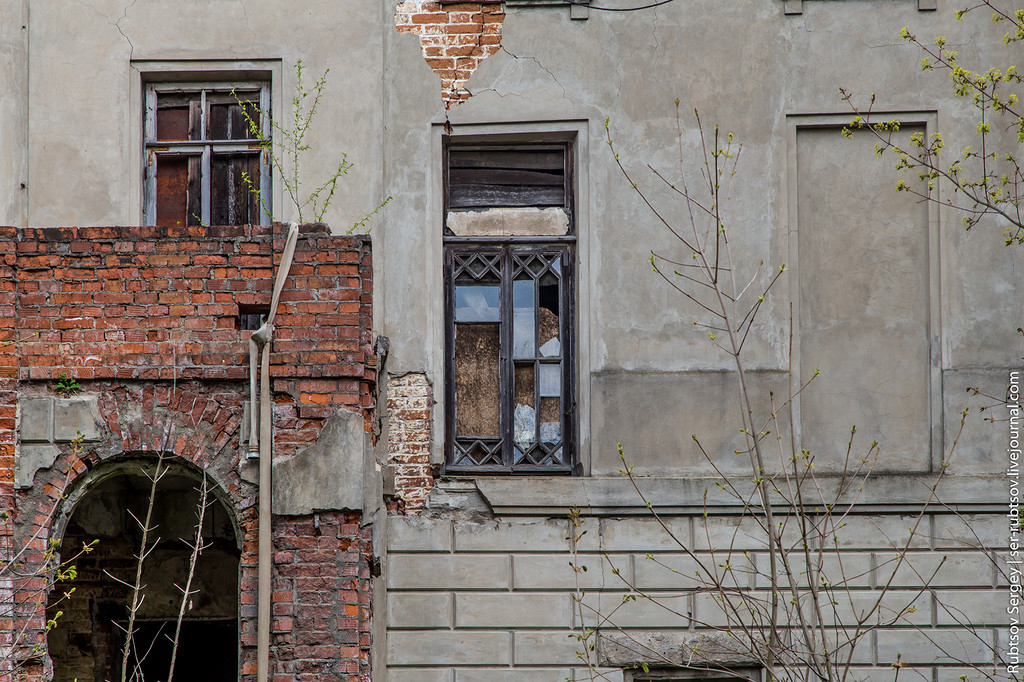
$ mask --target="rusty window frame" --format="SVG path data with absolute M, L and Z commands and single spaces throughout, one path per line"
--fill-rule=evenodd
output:
M 445 408 L 444 473 L 449 475 L 514 474 L 580 474 L 577 440 L 576 387 L 576 232 L 574 213 L 573 155 L 571 142 L 543 143 L 462 144 L 447 142 L 443 150 L 444 212 L 445 367 Z M 463 151 L 560 152 L 562 156 L 563 199 L 561 206 L 568 218 L 567 234 L 539 236 L 456 236 L 447 226 L 451 205 L 450 152 L 454 150 Z M 522 275 L 522 259 L 537 256 L 553 257 L 557 254 L 560 267 L 559 290 L 559 338 L 561 437 L 559 460 L 541 464 L 515 460 L 521 453 L 514 439 L 515 394 L 514 375 L 517 364 L 523 364 L 523 359 L 513 357 L 513 285 L 517 266 Z M 494 258 L 499 280 L 499 433 L 497 454 L 488 463 L 476 463 L 466 457 L 459 441 L 481 439 L 456 433 L 456 289 L 457 260 L 471 258 L 476 254 Z M 537 414 L 534 448 L 543 447 L 539 415 L 541 409 L 540 366 L 548 362 L 536 348 L 534 364 L 534 408 Z M 534 316 L 540 310 L 535 303 Z M 532 288 L 539 293 L 539 284 Z
M 160 157 L 198 156 L 200 160 L 201 197 L 199 218 L 200 224 L 209 225 L 211 218 L 211 194 L 212 158 L 214 154 L 246 152 L 259 154 L 259 190 L 266 206 L 259 207 L 261 224 L 268 224 L 272 219 L 265 209 L 270 207 L 272 196 L 270 165 L 267 151 L 255 141 L 229 141 L 208 139 L 205 134 L 209 112 L 206 96 L 211 93 L 228 93 L 235 91 L 259 91 L 259 108 L 263 115 L 260 122 L 263 139 L 272 138 L 272 128 L 269 116 L 271 101 L 271 82 L 263 80 L 241 80 L 237 81 L 182 81 L 146 83 L 144 92 L 143 155 L 144 190 L 143 195 L 143 220 L 145 225 L 155 225 L 157 220 L 157 167 Z M 161 93 L 200 93 L 201 139 L 176 141 L 157 140 L 157 100 Z

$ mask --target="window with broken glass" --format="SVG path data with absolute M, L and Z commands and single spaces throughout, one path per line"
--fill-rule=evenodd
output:
M 265 201 L 270 199 L 270 170 L 267 155 L 251 126 L 250 120 L 261 128 L 263 139 L 270 139 L 270 120 L 260 112 L 270 112 L 270 84 L 261 82 L 219 83 L 151 83 L 146 86 L 144 131 L 145 147 L 144 171 L 145 175 L 144 216 L 146 224 L 164 226 L 264 224 L 270 221 L 253 190 L 258 188 Z
M 575 232 L 573 228 L 570 155 L 568 144 L 543 146 L 483 147 L 450 145 L 446 151 L 445 253 L 447 341 L 446 424 L 446 473 L 571 473 L 575 470 L 574 297 Z

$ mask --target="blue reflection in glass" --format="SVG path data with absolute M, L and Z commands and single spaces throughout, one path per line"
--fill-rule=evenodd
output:
M 535 346 L 535 322 L 536 316 L 534 308 L 534 282 L 530 280 L 521 280 L 513 282 L 513 306 L 514 310 L 513 331 L 513 358 L 531 358 L 536 355 Z
M 560 364 L 541 364 L 539 370 L 539 380 L 540 396 L 545 397 L 556 397 L 561 395 L 561 373 Z
M 455 286 L 455 322 L 500 322 L 499 299 L 499 285 L 491 286 Z

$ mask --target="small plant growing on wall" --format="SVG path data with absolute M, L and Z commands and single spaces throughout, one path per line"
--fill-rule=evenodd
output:
M 58 508 L 55 504 L 46 516 L 46 523 L 38 525 L 30 535 L 11 541 L 18 536 L 14 528 L 14 515 L 8 511 L 0 511 L 0 532 L 9 544 L 0 560 L 0 583 L 5 585 L 6 597 L 0 604 L 0 618 L 7 623 L 5 646 L 0 649 L 0 679 L 20 680 L 28 678 L 28 670 L 45 652 L 44 644 L 38 637 L 38 626 L 46 634 L 59 626 L 66 603 L 75 591 L 74 582 L 78 579 L 77 560 L 95 549 L 97 541 L 61 548 L 58 538 L 46 538 L 43 529 L 51 526 Z M 83 437 L 80 432 L 69 444 L 73 458 L 82 452 Z M 57 497 L 64 501 L 68 481 L 67 477 L 56 490 Z M 31 616 L 43 612 L 46 605 L 50 609 L 41 625 Z
M 53 386 L 53 390 L 60 396 L 65 397 L 79 393 L 81 390 L 81 385 L 73 376 L 69 376 L 66 372 L 61 372 L 54 381 Z
M 329 68 L 309 87 L 303 83 L 304 66 L 301 59 L 296 62 L 296 88 L 291 100 L 291 121 L 288 127 L 272 119 L 270 112 L 251 106 L 243 106 L 242 111 L 253 137 L 264 150 L 273 169 L 280 178 L 286 194 L 296 209 L 296 220 L 301 223 L 311 218 L 314 222 L 321 222 L 332 203 L 340 181 L 353 166 L 344 151 L 337 166 L 324 182 L 307 192 L 303 192 L 300 162 L 302 155 L 312 148 L 306 138 L 311 124 L 317 113 L 326 85 Z M 260 190 L 258 180 L 243 172 L 243 179 L 249 189 L 256 197 L 264 214 L 274 219 L 268 199 Z M 392 199 L 389 195 L 384 201 L 353 224 L 348 233 L 361 228 Z M 270 129 L 265 129 L 262 124 L 264 120 L 270 121 Z M 275 151 L 274 138 L 276 138 L 280 152 Z

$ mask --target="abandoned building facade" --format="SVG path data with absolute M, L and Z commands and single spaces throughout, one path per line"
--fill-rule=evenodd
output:
M 609 0 L 194 2 L 0 0 L 0 348 L 1 674 L 36 680 L 166 679 L 201 680 L 369 680 L 393 682 L 751 679 L 1019 679 L 1015 413 L 1006 409 L 1019 395 L 1021 246 L 1004 246 L 1004 224 L 991 216 L 964 232 L 947 188 L 913 185 L 934 201 L 896 190 L 901 175 L 869 129 L 842 130 L 872 98 L 903 144 L 941 132 L 955 155 L 975 140 L 977 113 L 940 72 L 921 71 L 922 50 L 899 35 L 948 36 L 965 64 L 1002 67 L 1004 27 L 972 13 L 957 22 L 951 0 Z M 737 294 L 751 281 L 727 326 L 743 338 L 739 365 L 708 301 Z M 1016 134 L 999 128 L 989 140 L 1020 153 Z

